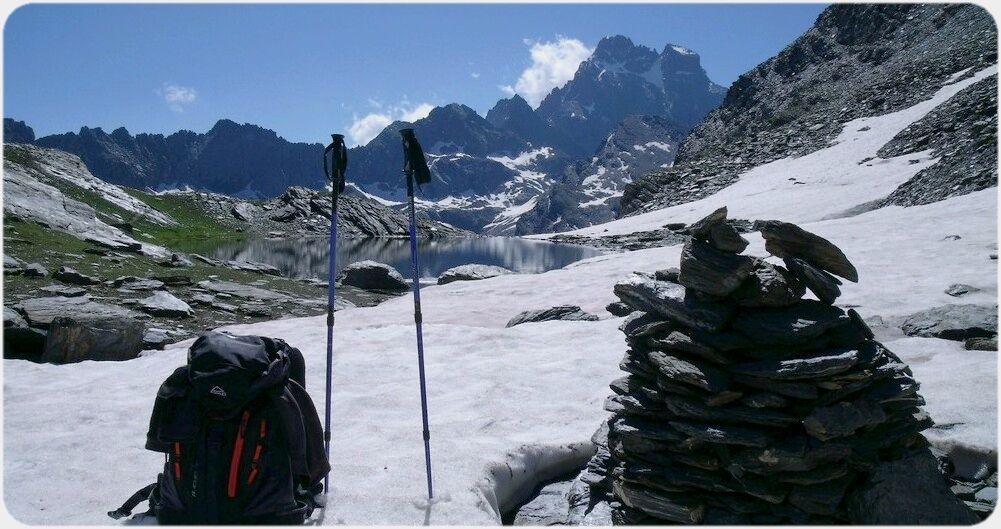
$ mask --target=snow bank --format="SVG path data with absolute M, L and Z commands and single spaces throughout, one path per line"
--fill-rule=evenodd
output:
M 937 160 L 928 152 L 916 153 L 889 159 L 876 158 L 877 151 L 898 133 L 956 94 L 980 80 L 997 73 L 997 65 L 979 71 L 971 77 L 945 86 L 929 99 L 903 110 L 879 116 L 856 119 L 845 124 L 842 131 L 829 147 L 798 158 L 786 158 L 756 167 L 742 174 L 734 184 L 709 197 L 696 201 L 628 217 L 604 224 L 593 226 L 566 233 L 589 236 L 616 235 L 658 229 L 670 222 L 695 222 L 721 205 L 728 205 L 730 218 L 753 219 L 775 218 L 791 222 L 807 222 L 844 215 L 854 207 L 885 197 L 921 170 L 934 164 Z M 553 234 L 542 234 L 531 237 L 546 238 Z

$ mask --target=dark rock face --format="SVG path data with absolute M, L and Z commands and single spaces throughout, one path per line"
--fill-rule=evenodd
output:
M 79 321 L 71 317 L 57 317 L 50 324 L 44 350 L 41 357 L 42 362 L 62 364 L 90 360 L 103 360 L 110 361 L 134 359 L 143 348 L 144 326 L 142 322 L 129 318 L 102 318 Z
M 883 159 L 931 149 L 933 156 L 941 157 L 939 162 L 921 171 L 890 194 L 882 203 L 907 206 L 929 203 L 991 187 L 997 186 L 997 76 L 994 75 L 977 83 L 961 92 L 917 122 L 909 126 L 877 153 Z
M 579 306 L 567 305 L 545 309 L 525 311 L 517 315 L 507 322 L 506 327 L 511 327 L 525 323 L 552 321 L 560 320 L 563 321 L 598 321 L 598 316 L 583 311 Z
M 437 284 L 442 285 L 457 281 L 467 281 L 480 280 L 513 273 L 511 270 L 498 266 L 478 264 L 468 264 L 451 268 L 443 272 L 437 280 Z
M 956 304 L 932 308 L 912 315 L 906 319 L 901 328 L 908 336 L 917 336 L 934 337 L 952 340 L 964 340 L 968 338 L 989 338 L 997 335 L 997 306 L 987 306 L 968 304 Z
M 516 234 L 524 234 L 565 231 L 610 221 L 615 218 L 618 208 L 618 200 L 625 185 L 654 170 L 658 170 L 672 165 L 679 143 L 686 133 L 683 128 L 667 118 L 659 116 L 628 116 L 618 123 L 592 156 L 577 161 L 568 167 L 547 192 L 540 195 L 533 209 L 519 217 Z
M 567 141 L 559 132 L 542 119 L 520 95 L 516 94 L 507 99 L 501 99 L 486 114 L 485 120 L 498 129 L 510 131 L 528 143 L 533 146 L 565 146 Z
M 23 121 L 17 121 L 11 118 L 3 118 L 3 139 L 4 143 L 31 143 L 35 141 L 35 135 L 33 129 Z
M 158 134 L 131 134 L 122 127 L 109 134 L 100 129 L 83 127 L 79 132 L 41 137 L 34 142 L 38 145 L 58 149 L 78 155 L 95 175 L 108 182 L 138 188 L 191 187 L 253 198 L 276 196 L 292 185 L 320 187 L 325 181 L 322 169 L 322 144 L 291 143 L 269 130 L 250 124 L 238 124 L 229 120 L 220 120 L 204 135 L 185 130 L 166 136 Z
M 635 45 L 625 36 L 603 38 L 598 44 L 592 57 L 580 65 L 573 79 L 562 87 L 554 89 L 541 103 L 536 112 L 547 122 L 564 133 L 578 150 L 570 151 L 573 156 L 587 156 L 617 123 L 628 115 L 663 115 L 684 127 L 692 127 L 722 101 L 723 88 L 710 81 L 701 66 L 698 53 L 668 44 L 661 53 L 647 47 Z
M 367 290 L 371 290 L 395 292 L 403 292 L 408 291 L 410 287 L 406 280 L 394 267 L 381 263 L 367 260 L 354 263 L 344 268 L 338 280 L 341 284 L 348 285 Z
M 652 173 L 625 188 L 620 205 L 620 217 L 710 196 L 733 182 L 742 171 L 780 158 L 802 156 L 824 147 L 842 130 L 840 125 L 860 117 L 885 114 L 920 103 L 946 83 L 953 74 L 970 67 L 974 72 L 997 62 L 997 30 L 989 13 L 976 5 L 840 5 L 829 6 L 818 18 L 814 26 L 772 58 L 742 75 L 729 89 L 721 106 L 708 115 L 681 144 L 674 167 Z M 997 112 L 993 78 L 965 90 L 969 92 L 928 118 L 898 145 L 887 147 L 886 154 L 921 151 L 930 146 L 945 157 L 937 165 L 923 171 L 891 195 L 892 204 L 927 203 L 996 184 L 996 134 L 993 125 Z
M 971 523 L 977 517 L 949 489 L 921 431 L 932 425 L 910 369 L 874 338 L 859 316 L 822 301 L 800 299 L 806 288 L 783 285 L 782 307 L 761 307 L 776 295 L 763 285 L 773 280 L 797 281 L 770 264 L 741 280 L 733 295 L 709 298 L 712 283 L 686 287 L 640 274 L 614 287 L 617 295 L 633 312 L 621 325 L 628 346 L 620 367 L 628 375 L 612 382 L 605 408 L 610 414 L 605 452 L 600 448 L 581 477 L 591 486 L 590 497 L 608 499 L 614 523 L 797 524 L 898 523 Z M 692 240 L 725 255 L 709 243 L 714 226 L 726 226 L 724 210 L 691 227 Z M 713 303 L 724 316 L 710 327 L 681 302 L 681 298 Z M 797 255 L 811 255 L 831 242 L 812 240 L 796 250 Z M 687 258 L 714 261 L 717 254 Z M 912 497 L 905 484 L 913 480 L 916 492 Z M 731 261 L 729 272 L 743 263 Z
M 752 258 L 718 250 L 707 243 L 693 238 L 683 248 L 681 258 L 680 274 L 678 280 L 680 284 L 704 293 L 714 296 L 724 297 L 736 290 L 746 278 L 750 276 L 756 264 Z
M 825 271 L 815 268 L 807 262 L 797 258 L 792 257 L 784 260 L 788 270 L 824 303 L 833 304 L 841 294 L 839 286 L 842 282 Z

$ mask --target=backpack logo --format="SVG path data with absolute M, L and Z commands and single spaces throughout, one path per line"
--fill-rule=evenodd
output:
M 214 386 L 210 391 L 211 394 L 222 397 L 227 397 L 227 394 L 224 389 L 223 389 L 219 386 Z

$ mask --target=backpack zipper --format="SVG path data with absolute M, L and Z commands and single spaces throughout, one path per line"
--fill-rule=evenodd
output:
M 238 432 L 235 440 L 232 454 L 227 492 L 230 498 L 236 498 L 240 462 L 242 457 L 244 442 L 245 431 L 250 415 L 249 410 L 245 410 L 243 414 Z
M 267 420 L 262 418 L 260 424 L 258 440 L 255 449 L 251 465 L 251 469 L 247 481 L 248 486 L 252 484 L 258 475 L 259 463 L 263 448 L 263 442 L 266 436 L 267 430 Z

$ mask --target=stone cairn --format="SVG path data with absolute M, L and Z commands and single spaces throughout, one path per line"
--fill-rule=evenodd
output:
M 629 348 L 619 367 L 629 375 L 614 381 L 605 407 L 612 415 L 608 422 L 607 445 L 598 439 L 599 451 L 582 477 L 594 490 L 610 491 L 614 524 L 664 523 L 751 524 L 858 523 L 972 523 L 976 520 L 950 492 L 920 432 L 932 425 L 910 369 L 893 353 L 880 344 L 858 314 L 832 305 L 840 294 L 838 276 L 854 282 L 858 280 L 856 269 L 835 245 L 790 223 L 760 220 L 753 227 L 762 233 L 768 253 L 784 260 L 784 267 L 741 253 L 749 244 L 727 220 L 724 207 L 688 228 L 691 238 L 683 248 L 680 267 L 651 275 L 640 273 L 614 287 L 615 295 L 633 311 L 621 326 Z M 909 485 L 930 490 L 902 498 L 871 484 L 880 466 L 915 455 L 931 457 L 931 475 Z M 931 515 L 915 514 L 894 519 L 894 506 L 909 510 L 908 501 L 939 501 Z M 908 472 L 919 472 L 928 465 L 907 463 Z M 802 299 L 808 288 L 819 300 Z

